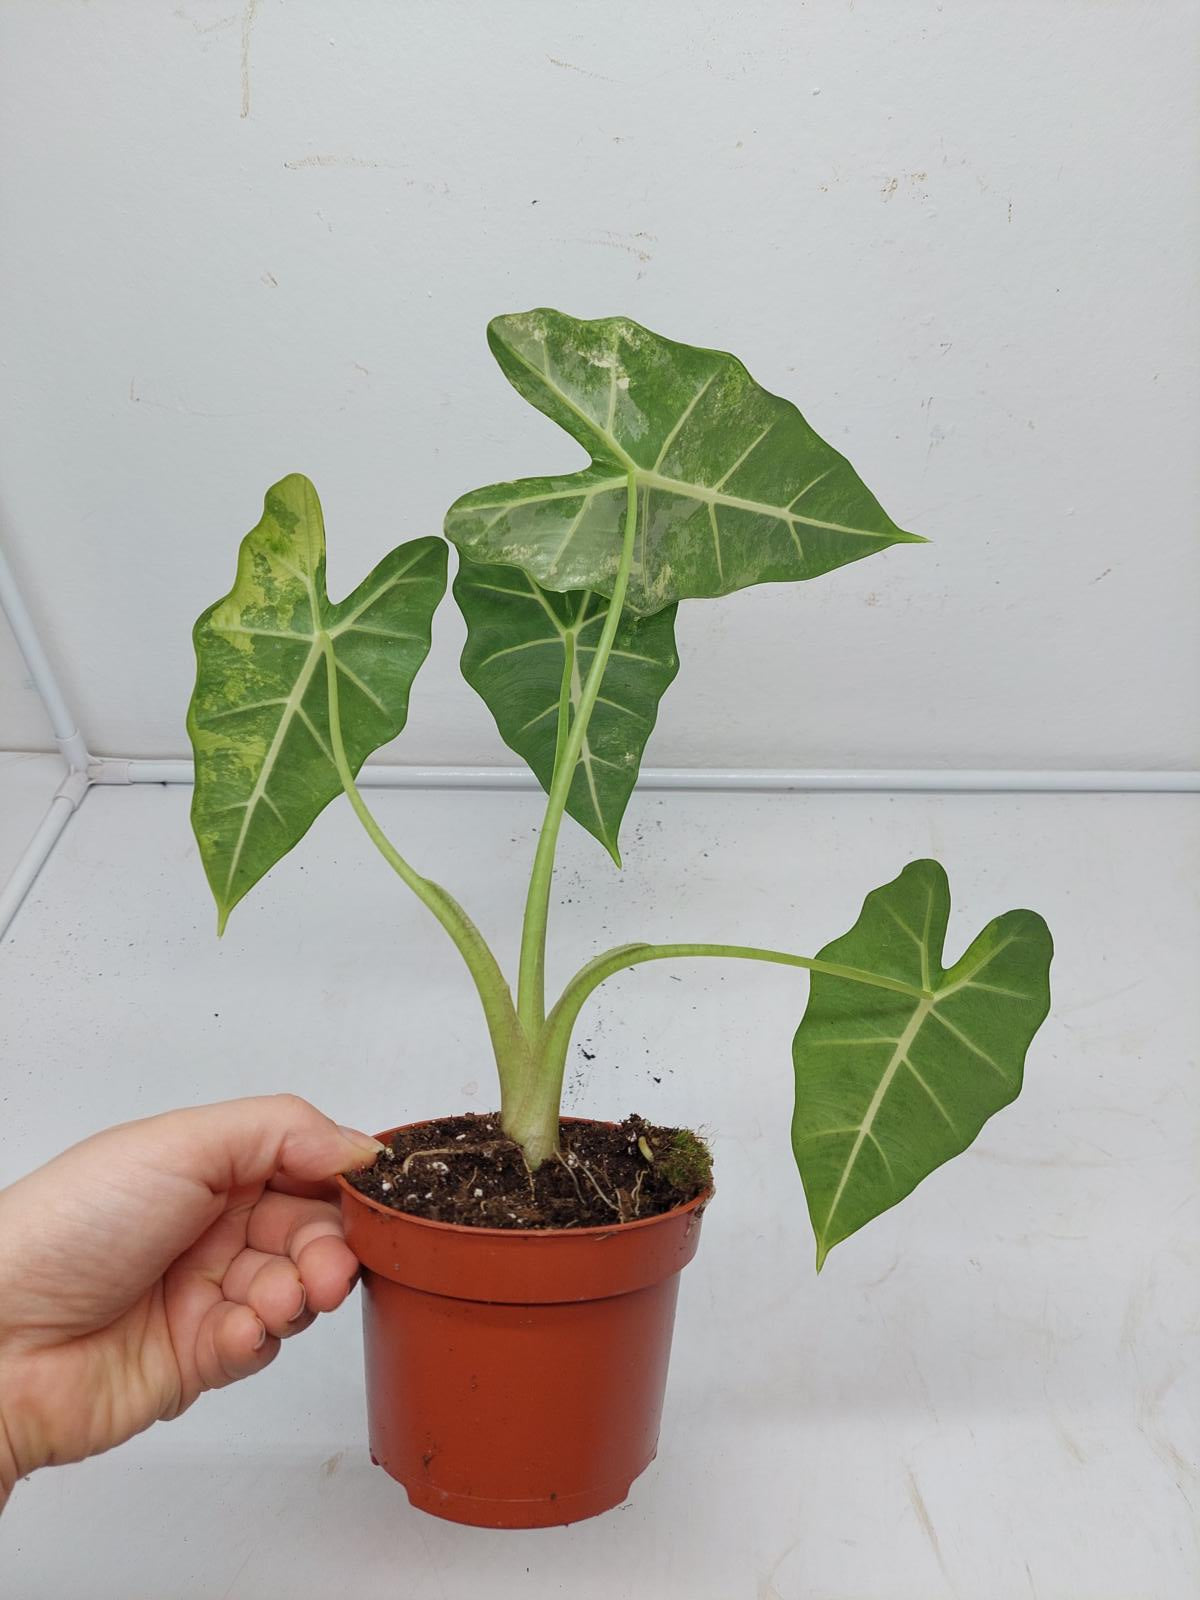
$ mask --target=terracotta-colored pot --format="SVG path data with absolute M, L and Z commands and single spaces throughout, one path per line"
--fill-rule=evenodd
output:
M 680 1271 L 696 1252 L 706 1194 L 664 1215 L 610 1227 L 517 1231 L 477 1228 L 426 1221 L 385 1207 L 341 1182 L 345 1238 L 363 1265 L 363 1312 L 369 1437 L 372 1459 L 405 1486 L 412 1505 L 448 1520 L 497 1529 L 565 1525 L 619 1505 L 656 1452 Z

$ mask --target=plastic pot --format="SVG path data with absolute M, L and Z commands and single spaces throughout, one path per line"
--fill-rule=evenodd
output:
M 508 1231 L 431 1222 L 384 1207 L 341 1181 L 345 1238 L 363 1266 L 363 1315 L 369 1440 L 373 1460 L 404 1486 L 413 1506 L 451 1521 L 495 1528 L 559 1526 L 598 1514 L 619 1504 L 656 1453 L 680 1272 L 696 1252 L 707 1193 L 666 1214 L 612 1227 Z

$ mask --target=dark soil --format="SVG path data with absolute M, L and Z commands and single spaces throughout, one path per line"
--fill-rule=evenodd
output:
M 617 1126 L 564 1121 L 560 1126 L 561 1154 L 530 1173 L 519 1146 L 502 1134 L 498 1115 L 469 1114 L 440 1120 L 400 1132 L 372 1167 L 347 1176 L 355 1188 L 386 1206 L 430 1220 L 490 1228 L 523 1229 L 607 1226 L 659 1215 L 695 1198 L 712 1184 L 711 1156 L 701 1139 L 687 1130 L 657 1127 L 633 1115 Z

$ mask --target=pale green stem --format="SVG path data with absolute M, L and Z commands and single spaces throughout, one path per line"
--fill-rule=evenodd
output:
M 708 943 L 702 944 L 636 944 L 615 948 L 594 958 L 574 976 L 548 1017 L 537 1046 L 533 1090 L 524 1103 L 522 1125 L 531 1128 L 557 1121 L 566 1057 L 574 1025 L 586 1000 L 603 981 L 620 971 L 651 961 L 690 957 L 711 957 L 752 960 L 792 966 L 876 987 L 916 999 L 933 998 L 928 991 L 883 976 L 821 960 L 763 948 Z
M 560 738 L 545 814 L 531 872 L 523 926 L 518 987 L 518 1015 L 529 1039 L 536 1039 L 545 1020 L 544 969 L 546 934 L 557 840 L 570 789 L 619 623 L 633 560 L 637 521 L 637 486 L 632 471 L 627 479 L 627 503 L 623 545 L 605 621 L 565 742 L 561 737 L 561 699 L 560 704 Z
M 568 630 L 564 638 L 564 661 L 559 698 L 555 753 L 550 787 L 552 792 L 558 774 L 565 764 L 571 717 L 570 692 L 575 668 L 576 634 Z M 526 1009 L 520 1018 L 527 1037 L 534 1038 L 544 1023 L 545 962 L 546 942 L 543 923 L 543 935 L 534 948 L 534 965 L 528 979 L 519 995 L 523 997 Z
M 369 837 L 396 873 L 436 917 L 457 947 L 473 979 L 481 1001 L 497 1061 L 502 1093 L 512 1093 L 527 1076 L 529 1063 L 528 1044 L 518 1022 L 507 983 L 485 939 L 462 907 L 439 885 L 417 872 L 396 850 L 362 799 L 348 761 L 341 730 L 336 660 L 331 637 L 321 634 L 327 676 L 330 743 L 334 762 L 345 793 Z
M 568 629 L 564 641 L 564 666 L 561 680 L 556 733 L 556 744 L 552 774 L 552 781 L 564 762 L 570 727 L 570 692 L 575 663 L 576 645 L 576 634 Z
M 931 991 L 874 973 L 822 960 L 764 948 L 712 943 L 663 944 L 659 945 L 646 943 L 617 947 L 594 958 L 583 967 L 570 982 L 555 1008 L 556 1012 L 579 991 L 576 1013 L 591 991 L 608 977 L 621 970 L 651 961 L 676 958 L 707 957 L 754 960 L 767 963 L 787 965 L 842 978 L 919 999 L 934 998 Z

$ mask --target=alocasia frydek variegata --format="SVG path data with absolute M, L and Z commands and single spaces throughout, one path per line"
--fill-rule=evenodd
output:
M 491 709 L 504 741 L 530 765 L 549 797 L 530 876 L 515 995 L 481 933 L 450 893 L 415 870 L 381 831 L 354 784 L 362 761 L 404 729 L 411 684 L 429 648 L 432 616 L 445 591 L 447 545 L 427 537 L 397 547 L 345 601 L 327 598 L 323 518 L 313 485 L 296 474 L 269 489 L 262 519 L 243 541 L 234 588 L 196 623 L 197 680 L 188 718 L 197 766 L 192 820 L 223 928 L 231 908 L 296 844 L 328 802 L 344 791 L 378 849 L 446 929 L 463 956 L 484 1008 L 499 1072 L 502 1124 L 534 1168 L 557 1152 L 563 1072 L 573 1026 L 590 993 L 611 974 L 647 961 L 692 956 L 747 958 L 808 969 L 809 1001 L 793 1042 L 796 1100 L 792 1139 L 817 1240 L 817 1260 L 973 1141 L 985 1121 L 1019 1093 L 1026 1049 L 1049 1008 L 1050 935 L 1039 915 L 1017 910 L 990 922 L 949 970 L 942 965 L 950 892 L 941 866 L 920 860 L 868 896 L 857 924 L 813 957 L 720 943 L 625 945 L 589 961 L 548 1009 L 544 981 L 546 933 L 558 829 L 568 813 L 619 861 L 618 832 L 661 701 L 679 669 L 673 628 L 678 605 L 761 583 L 806 580 L 897 544 L 923 542 L 896 526 L 845 459 L 816 434 L 792 404 L 763 390 L 734 356 L 672 342 L 623 317 L 583 322 L 553 310 L 498 317 L 487 332 L 494 356 L 516 390 L 581 443 L 590 461 L 575 473 L 491 485 L 462 496 L 449 510 L 444 531 L 460 557 L 454 591 L 468 628 L 462 673 Z

